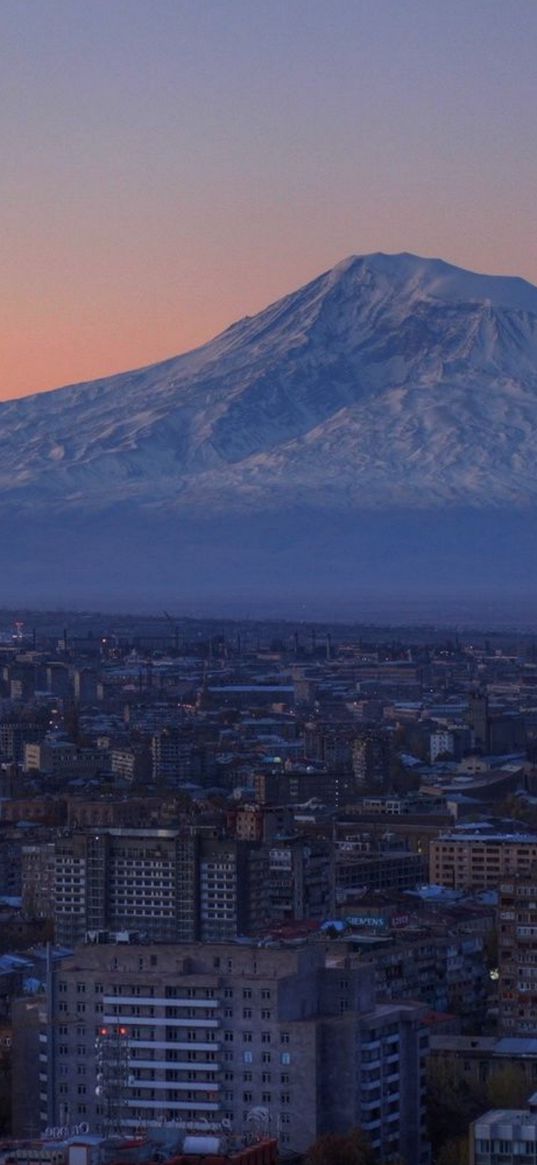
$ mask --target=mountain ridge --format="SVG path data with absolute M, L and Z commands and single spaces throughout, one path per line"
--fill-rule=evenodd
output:
M 514 513 L 532 515 L 537 499 L 535 440 L 537 429 L 537 287 L 515 277 L 478 275 L 438 259 L 379 253 L 349 257 L 256 315 L 241 319 L 198 349 L 143 368 L 4 403 L 0 406 L 0 531 L 12 549 L 11 574 L 15 581 L 29 571 L 25 542 L 35 540 L 53 573 L 67 543 L 78 548 L 87 573 L 112 571 L 141 572 L 141 559 L 159 523 L 171 540 L 165 554 L 154 544 L 156 587 L 160 569 L 194 579 L 218 553 L 227 562 L 227 545 L 237 546 L 226 578 L 259 579 L 259 562 L 266 572 L 271 553 L 289 577 L 308 570 L 307 534 L 321 536 L 322 553 L 349 572 L 352 556 L 368 553 L 376 571 L 386 569 L 386 557 L 375 528 L 393 532 L 400 564 L 410 545 L 418 555 L 421 523 L 433 548 L 435 523 L 451 524 L 450 550 L 474 562 L 467 538 L 476 539 L 476 523 L 457 514 L 498 512 L 502 543 L 512 556 L 516 545 L 533 561 L 533 543 Z M 301 542 L 301 566 L 294 551 Z

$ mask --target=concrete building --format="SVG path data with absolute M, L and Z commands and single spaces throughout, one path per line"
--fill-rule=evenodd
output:
M 25 917 L 31 919 L 44 919 L 53 917 L 54 911 L 56 862 L 54 842 L 37 842 L 23 846 L 21 857 L 22 909 Z
M 523 1161 L 535 1161 L 537 1154 L 537 1094 L 530 1096 L 527 1109 L 513 1110 L 491 1110 L 470 1125 L 470 1165 L 519 1165 Z
M 266 916 L 265 853 L 259 843 L 243 842 L 233 839 L 214 837 L 203 837 L 198 834 L 194 839 L 193 871 L 195 894 L 199 885 L 199 913 L 195 935 L 205 941 L 225 941 L 260 929 Z
M 268 848 L 266 883 L 266 916 L 272 921 L 285 921 L 309 919 L 322 920 L 331 914 L 335 904 L 335 866 L 333 858 L 333 848 L 330 843 L 298 837 L 276 837 Z
M 527 875 L 537 861 L 537 835 L 523 832 L 496 831 L 490 824 L 462 826 L 448 833 L 444 833 L 430 843 L 430 880 L 434 883 L 458 889 L 481 890 L 498 887 L 502 879 Z
M 54 892 L 50 915 L 54 918 L 56 940 L 69 946 L 81 941 L 89 931 L 137 931 L 155 940 L 172 941 L 195 938 L 197 910 L 193 840 L 189 834 L 174 830 L 143 830 L 106 829 L 95 833 L 76 833 L 60 837 L 54 843 Z M 43 861 L 48 868 L 49 857 L 48 847 L 43 848 Z
M 455 738 L 452 731 L 445 730 L 441 731 L 439 730 L 431 733 L 429 740 L 430 761 L 434 764 L 439 756 L 446 755 L 454 755 L 455 751 Z
M 94 1131 L 124 1130 L 178 1122 L 193 1130 L 211 1131 L 227 1120 L 239 1134 L 248 1127 L 252 1111 L 262 1108 L 284 1151 L 303 1152 L 321 1133 L 362 1126 L 383 1161 L 398 1153 L 414 1165 L 428 1161 L 423 1109 L 424 1065 L 428 1041 L 421 1006 L 411 1002 L 376 1006 L 371 973 L 351 966 L 345 955 L 327 957 L 321 944 L 273 948 L 236 944 L 194 944 L 138 946 L 105 944 L 80 946 L 55 974 L 42 1066 L 41 1125 L 59 1125 L 67 1111 L 71 1121 L 86 1121 Z
M 511 1080 L 519 1079 L 528 1096 L 537 1085 L 537 1038 L 525 1037 L 505 1037 L 452 1034 L 432 1034 L 430 1040 L 429 1063 L 439 1062 L 443 1067 L 452 1068 L 457 1078 L 473 1089 L 481 1088 L 505 1077 L 506 1072 Z
M 501 882 L 498 916 L 499 1002 L 499 1014 L 501 1030 L 507 1035 L 537 1036 L 537 864 L 530 875 L 521 874 Z
M 172 829 L 103 828 L 98 831 L 75 832 L 58 837 L 54 842 L 26 847 L 22 897 L 28 910 L 37 910 L 37 917 L 53 917 L 56 942 L 71 946 L 85 939 L 88 932 L 135 932 L 154 941 L 224 941 L 259 930 L 267 917 L 266 848 L 259 843 L 219 837 L 212 832 Z
M 391 735 L 383 729 L 373 727 L 365 729 L 355 738 L 352 749 L 352 766 L 356 785 L 360 788 L 386 788 L 390 782 L 393 749 Z

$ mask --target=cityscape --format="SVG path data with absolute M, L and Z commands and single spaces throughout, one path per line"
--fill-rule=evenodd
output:
M 0 189 L 2 320 L 0 331 L 0 1165 L 537 1165 L 537 463 L 536 0 L 4 0 L 0 5 Z
M 2 917 L 2 1115 L 5 1160 L 61 1159 L 60 1141 L 73 1161 L 81 1144 L 104 1161 L 189 1159 L 197 1150 L 213 1156 L 267 1153 L 259 1160 L 299 1160 L 326 1136 L 359 1128 L 381 1161 L 440 1162 L 470 1138 L 476 1160 L 495 1159 L 495 1110 L 520 1106 L 511 1135 L 532 1145 L 537 1119 L 528 1099 L 537 1088 L 537 990 L 533 989 L 537 843 L 537 639 L 530 634 L 395 629 L 367 626 L 222 623 L 40 613 L 32 624 L 5 615 L 1 648 L 0 890 Z

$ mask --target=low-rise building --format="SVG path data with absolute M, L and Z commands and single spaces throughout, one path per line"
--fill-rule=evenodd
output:
M 530 1098 L 527 1109 L 517 1109 L 491 1110 L 473 1122 L 470 1128 L 470 1165 L 510 1165 L 519 1165 L 523 1161 L 535 1161 L 537 1154 L 537 1095 L 533 1094 Z

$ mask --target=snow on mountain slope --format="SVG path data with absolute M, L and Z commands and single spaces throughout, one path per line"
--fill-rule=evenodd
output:
M 240 321 L 200 349 L 145 369 L 0 405 L 0 506 L 93 511 L 119 503 L 200 513 L 280 509 L 298 504 L 354 511 L 382 507 L 476 506 L 526 504 L 537 497 L 535 442 L 537 423 L 537 288 L 519 279 L 479 275 L 414 255 L 353 256 L 255 316 Z

